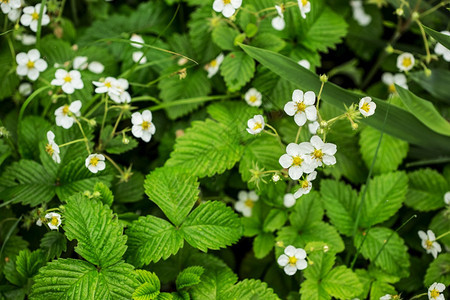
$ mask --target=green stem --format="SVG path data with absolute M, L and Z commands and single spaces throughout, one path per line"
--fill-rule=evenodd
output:
M 66 0 L 62 0 L 59 12 L 57 19 L 58 23 L 62 17 L 63 9 L 64 9 Z
M 8 244 L 7 243 L 14 231 L 18 225 L 22 218 L 22 216 L 20 216 L 20 218 L 15 222 L 6 235 L 4 240 L 3 241 L 2 246 L 0 250 L 0 257 L 1 257 L 6 244 Z
M 76 143 L 81 142 L 85 142 L 86 140 L 84 137 L 83 139 L 79 139 L 75 140 L 59 145 L 58 144 L 59 148 L 63 147 Z
M 297 145 L 300 135 L 301 131 L 303 127 L 304 126 L 299 126 L 299 128 L 296 135 L 295 142 Z
M 230 99 L 231 98 L 236 97 L 236 95 L 219 95 L 215 96 L 197 97 L 193 98 L 183 99 L 171 102 L 164 102 L 160 104 L 146 108 L 152 111 L 154 111 L 171 107 L 180 105 L 191 104 L 201 103 L 210 101 Z
M 117 120 L 110 135 L 109 139 L 113 138 L 114 135 L 117 129 L 119 123 L 121 119 L 123 114 L 123 110 L 121 110 Z
M 154 97 L 146 95 L 142 96 L 136 97 L 132 99 L 132 102 L 140 102 L 148 100 L 152 101 L 158 104 L 162 103 L 162 101 Z
M 421 297 L 426 296 L 429 294 L 427 293 L 423 293 L 412 297 L 412 298 L 409 299 L 411 300 L 421 298 Z
M 36 96 L 42 92 L 51 88 L 51 86 L 44 86 L 40 88 L 32 93 L 26 100 L 22 106 L 19 113 L 18 122 L 19 126 L 21 123 L 21 121 L 26 108 L 29 104 Z
M 424 30 L 423 26 L 419 19 L 417 19 L 416 22 L 418 25 L 420 29 L 424 43 L 426 52 L 426 60 L 427 64 L 430 63 L 431 59 L 431 56 L 428 42 L 427 37 Z
M 450 234 L 450 231 L 447 231 L 447 232 L 437 237 L 435 240 L 438 240 L 444 237 L 449 234 Z
M 44 8 L 46 4 L 47 0 L 42 0 L 39 15 L 37 28 L 36 41 L 36 46 L 40 51 L 40 43 L 42 27 L 42 18 L 44 10 Z
M 441 7 L 446 5 L 446 4 L 450 3 L 450 1 L 442 1 L 442 2 L 431 8 L 424 12 L 420 14 L 420 18 L 424 17 L 429 14 L 433 12 Z
M 99 144 L 101 144 L 101 137 L 104 127 L 107 115 L 108 107 L 108 98 L 106 94 L 104 94 L 103 101 L 105 102 L 104 113 L 103 117 L 100 131 L 99 136 Z
M 84 140 L 88 154 L 90 155 L 91 153 L 89 145 L 88 139 L 82 127 L 80 122 L 75 117 L 75 120 L 84 138 L 83 140 Z
M 276 137 L 280 145 L 283 150 L 285 149 L 285 146 L 282 141 L 276 129 L 270 125 L 268 124 L 265 125 L 273 131 L 273 134 L 272 134 L 269 132 L 265 130 L 263 131 L 265 132 Z
M 118 170 L 121 175 L 123 175 L 123 171 L 121 169 L 114 161 L 114 160 L 107 155 L 105 154 L 103 154 L 108 161 L 110 161 L 113 166 Z

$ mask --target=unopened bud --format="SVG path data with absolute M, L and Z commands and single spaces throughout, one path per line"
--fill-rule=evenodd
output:
M 177 138 L 183 136 L 185 134 L 184 131 L 185 130 L 179 129 L 178 130 L 177 129 L 175 133 L 176 137 Z
M 320 81 L 324 83 L 326 83 L 328 80 L 328 78 L 326 74 L 324 74 L 320 76 Z
M 359 126 L 357 123 L 352 123 L 351 125 L 353 130 L 357 130 Z
M 281 247 L 284 248 L 285 247 L 283 241 L 277 241 L 276 244 L 277 247 Z
M 399 16 L 403 16 L 404 12 L 403 8 L 397 8 L 395 12 L 395 14 Z
M 87 122 L 90 124 L 88 125 L 92 127 L 96 126 L 96 120 L 95 119 L 91 119 Z
M 274 174 L 272 177 L 272 181 L 274 182 L 278 182 L 280 180 L 280 176 L 278 174 Z
M 180 70 L 176 73 L 179 75 L 179 79 L 181 80 L 186 78 L 187 77 L 187 73 L 186 68 L 184 68 Z
M 183 57 L 184 58 L 180 58 L 177 63 L 179 66 L 182 66 L 188 62 L 188 59 L 187 59 Z
M 328 245 L 324 245 L 323 250 L 325 253 L 329 251 L 329 249 Z
M 432 73 L 433 72 L 429 69 L 427 67 L 424 71 L 424 72 L 426 76 L 426 77 L 430 77 Z
M 122 143 L 125 144 L 129 144 L 130 141 L 127 136 L 124 136 L 122 140 Z
M 412 18 L 412 20 L 417 20 L 419 18 L 419 14 L 416 10 L 415 12 L 413 12 L 411 16 Z
M 394 52 L 394 48 L 390 45 L 388 45 L 385 49 L 386 52 L 391 54 L 392 53 Z
M 323 119 L 320 123 L 320 127 L 324 128 L 328 126 L 328 122 L 324 120 Z
M 101 195 L 102 194 L 98 191 L 94 191 L 96 192 L 93 192 L 92 197 L 100 197 Z

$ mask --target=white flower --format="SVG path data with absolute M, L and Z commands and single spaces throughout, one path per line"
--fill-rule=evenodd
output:
M 92 72 L 92 73 L 99 74 L 103 72 L 105 67 L 104 66 L 102 63 L 96 61 L 92 61 L 88 66 L 88 70 Z
M 20 8 L 16 9 L 11 9 L 8 14 L 8 19 L 12 22 L 16 22 L 19 18 L 21 15 L 22 9 Z M 25 43 L 24 45 L 26 45 Z
M 69 129 L 73 125 L 76 116 L 80 116 L 80 111 L 82 104 L 80 100 L 76 100 L 69 105 L 65 105 L 58 108 L 55 112 L 56 120 L 56 124 L 57 126 L 61 126 L 66 129 Z
M 294 195 L 295 198 L 298 198 L 305 194 L 307 194 L 311 191 L 312 187 L 312 185 L 311 181 L 315 180 L 318 172 L 314 171 L 310 173 L 304 180 L 300 181 L 300 189 L 297 190 Z
M 131 120 L 133 125 L 132 128 L 132 133 L 135 137 L 140 138 L 145 142 L 149 142 L 152 136 L 155 132 L 156 130 L 155 125 L 151 122 L 152 120 L 152 113 L 148 110 L 146 110 L 141 113 L 137 112 L 133 113 L 132 116 Z
M 387 294 L 379 298 L 379 300 L 391 300 L 392 298 L 393 297 L 389 294 Z
M 450 191 L 448 192 L 446 192 L 444 196 L 444 202 L 448 205 L 450 205 Z
M 274 174 L 272 177 L 272 181 L 274 182 L 278 182 L 280 179 L 280 178 L 279 174 Z
M 78 56 L 74 58 L 73 63 L 73 68 L 79 70 L 83 70 L 87 68 L 88 66 L 88 57 L 84 56 Z
M 336 159 L 333 155 L 336 153 L 337 149 L 336 145 L 331 143 L 324 143 L 320 137 L 315 135 L 310 138 L 310 143 L 303 143 L 307 154 L 309 154 L 315 167 L 322 166 L 323 164 L 328 165 L 333 165 L 336 163 Z
M 129 86 L 128 80 L 120 78 L 112 82 L 112 87 L 116 90 L 112 90 L 108 92 L 108 94 L 113 101 L 117 103 L 128 103 L 131 101 L 131 97 L 129 93 L 125 90 L 127 90 Z
M 85 163 L 86 167 L 93 173 L 96 173 L 105 169 L 105 157 L 101 154 L 91 154 L 86 158 Z
M 131 43 L 131 47 L 132 46 L 136 48 L 142 48 L 143 46 L 144 45 L 140 45 L 145 43 L 143 39 L 140 35 L 136 34 L 132 34 L 131 38 L 129 39 L 133 42 L 138 42 L 136 43 Z M 140 44 L 137 43 L 142 43 Z
M 224 59 L 224 55 L 225 54 L 221 53 L 213 60 L 208 64 L 205 67 L 208 73 L 208 76 L 206 77 L 210 78 L 214 76 L 218 71 L 220 66 Z
M 51 212 L 49 214 L 48 212 L 45 216 L 46 220 L 47 219 L 51 221 L 47 224 L 51 230 L 58 230 L 58 228 L 61 224 L 61 215 L 57 213 Z
M 247 124 L 248 126 L 247 131 L 251 134 L 257 134 L 261 132 L 264 128 L 265 124 L 264 119 L 262 115 L 255 115 L 254 117 L 248 120 Z
M 405 52 L 398 56 L 397 61 L 397 68 L 401 71 L 405 72 L 410 70 L 414 67 L 415 61 L 415 60 L 414 56 L 410 53 Z
M 315 121 L 317 118 L 317 111 L 314 105 L 315 101 L 315 94 L 312 90 L 305 93 L 303 91 L 296 89 L 293 93 L 292 97 L 292 101 L 289 101 L 284 107 L 284 111 L 290 116 L 294 116 L 294 120 L 298 126 L 303 126 L 306 122 L 306 120 Z
M 255 203 L 256 202 L 257 202 L 259 198 L 255 191 L 250 191 L 248 192 L 244 191 L 240 191 L 238 194 L 238 200 L 235 204 L 235 209 L 239 212 L 240 212 L 246 217 L 250 217 L 252 213 L 252 209 Z
M 285 207 L 289 208 L 295 205 L 296 201 L 296 197 L 291 193 L 286 193 L 288 194 L 285 194 L 283 199 L 283 203 Z
M 445 289 L 445 285 L 441 283 L 434 282 L 429 288 L 428 290 L 428 294 L 429 300 L 445 300 L 445 298 L 443 294 L 441 294 Z
M 422 241 L 422 247 L 426 250 L 427 254 L 432 254 L 434 258 L 437 258 L 438 252 L 439 254 L 442 250 L 440 244 L 436 242 L 436 238 L 434 232 L 428 229 L 426 234 L 425 232 L 420 230 L 419 232 L 418 230 L 418 234 Z
M 55 162 L 59 164 L 61 162 L 60 155 L 60 150 L 58 145 L 54 142 L 55 137 L 54 133 L 52 131 L 48 131 L 47 134 L 47 138 L 48 142 L 45 148 L 45 150 L 52 158 Z
M 21 41 L 23 45 L 29 46 L 27 45 L 34 45 L 36 42 L 36 37 L 34 35 L 24 34 L 20 34 L 15 37 L 17 41 L 18 40 Z
M 280 165 L 284 168 L 289 168 L 288 172 L 290 177 L 294 180 L 298 180 L 304 173 L 310 173 L 314 171 L 314 167 L 310 155 L 307 155 L 310 148 L 306 145 L 310 143 L 294 144 L 296 143 L 290 143 L 286 148 L 287 154 L 282 155 L 279 160 Z
M 250 88 L 246 93 L 244 98 L 248 105 L 257 107 L 261 106 L 262 102 L 262 95 L 259 91 L 254 88 Z
M 242 4 L 242 0 L 215 0 L 213 4 L 213 10 L 217 12 L 222 12 L 223 16 L 227 18 L 231 17 L 235 12 L 241 5 Z
M 37 4 L 33 7 L 34 6 L 28 6 L 23 9 L 23 14 L 20 19 L 20 23 L 25 26 L 30 26 L 30 28 L 33 32 L 37 32 L 38 21 L 40 12 L 41 4 Z M 45 26 L 49 24 L 50 20 L 49 16 L 45 14 L 47 9 L 44 5 L 43 11 L 43 15 L 41 21 L 41 26 Z
M 1 9 L 4 14 L 8 14 L 11 10 L 20 8 L 21 6 L 21 0 L 5 0 L 7 1 L 2 0 L 1 3 Z
M 356 0 L 349 2 L 352 7 L 353 13 L 353 17 L 357 23 L 361 26 L 365 26 L 369 25 L 372 20 L 372 18 L 370 15 L 366 14 L 363 8 L 362 1 L 360 0 Z
M 361 99 L 359 103 L 359 110 L 362 115 L 366 117 L 373 115 L 375 111 L 376 107 L 376 103 L 372 101 L 371 97 L 365 97 Z
M 18 65 L 16 71 L 18 75 L 23 76 L 27 76 L 30 80 L 35 81 L 39 77 L 39 73 L 47 69 L 47 64 L 44 60 L 40 58 L 40 52 L 36 49 L 32 49 L 26 53 L 22 52 L 16 55 L 16 61 Z
M 298 64 L 303 67 L 307 69 L 310 69 L 311 66 L 309 61 L 305 59 L 301 59 L 303 60 L 298 61 Z
M 19 93 L 24 96 L 27 96 L 31 94 L 33 90 L 32 89 L 32 85 L 30 83 L 24 82 L 26 83 L 21 83 L 18 88 Z
M 315 122 L 311 122 L 308 124 L 308 128 L 311 134 L 316 134 L 318 129 L 320 128 L 320 125 L 318 121 L 313 121 Z
M 51 84 L 57 86 L 61 86 L 63 91 L 67 94 L 73 94 L 76 88 L 77 89 L 81 89 L 84 87 L 84 83 L 81 79 L 81 75 L 79 71 L 75 70 L 67 71 L 63 69 L 58 69 L 55 73 L 55 79 L 51 80 Z
M 285 27 L 285 23 L 284 19 L 283 10 L 280 6 L 276 5 L 275 6 L 278 16 L 272 19 L 272 26 L 275 30 L 282 31 Z
M 395 84 L 402 87 L 406 89 L 408 89 L 406 76 L 404 74 L 400 73 L 394 74 L 387 72 L 382 74 L 382 82 L 388 86 L 388 88 L 389 92 L 393 94 L 396 93 L 395 86 Z
M 298 0 L 298 4 L 302 18 L 305 19 L 306 19 L 306 13 L 309 13 L 311 9 L 311 5 L 309 1 L 305 0 Z
M 42 222 L 41 218 L 38 218 L 36 222 L 36 225 L 40 227 L 42 226 Z
M 91 82 L 98 88 L 95 89 L 95 93 L 99 94 L 106 93 L 111 94 L 109 93 L 117 94 L 120 92 L 115 89 L 116 81 L 116 79 L 112 77 L 107 77 L 102 81 L 95 81 Z
M 437 43 L 434 50 L 437 55 L 442 55 L 444 60 L 448 62 L 450 62 L 450 50 L 443 46 L 442 44 L 438 43 Z M 442 34 L 449 35 L 450 37 L 450 32 L 448 31 L 441 31 Z
M 294 275 L 298 271 L 296 270 L 301 270 L 306 269 L 308 265 L 305 259 L 307 255 L 305 250 L 301 248 L 296 248 L 291 245 L 285 248 L 284 254 L 280 255 L 277 261 L 279 265 L 283 267 L 286 274 L 290 276 Z
M 132 55 L 132 59 L 135 63 L 144 64 L 147 62 L 147 58 L 145 57 L 143 52 L 141 51 L 134 51 Z

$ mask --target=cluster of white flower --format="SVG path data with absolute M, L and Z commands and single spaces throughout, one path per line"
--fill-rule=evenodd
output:
M 288 245 L 284 250 L 284 254 L 280 255 L 277 261 L 279 265 L 283 267 L 286 274 L 290 276 L 294 275 L 298 270 L 303 270 L 307 268 L 308 264 L 306 260 L 307 255 L 305 250 L 301 248 L 296 248 L 292 245 Z
M 10 0 L 6 1 L 0 1 L 1 5 L 0 6 L 3 13 L 8 15 L 8 17 L 12 22 L 16 21 L 20 14 L 21 2 L 21 0 Z
M 27 76 L 29 80 L 34 81 L 38 79 L 40 73 L 46 70 L 48 66 L 46 61 L 40 58 L 40 53 L 37 49 L 33 49 L 28 51 L 28 53 L 21 52 L 16 55 L 16 61 L 18 65 L 16 71 L 19 76 Z
M 364 9 L 363 4 L 361 0 L 354 0 L 350 2 L 351 7 L 352 5 L 353 17 L 357 23 L 361 26 L 366 26 L 370 24 L 372 20 L 372 17 L 365 12 Z
M 134 51 L 132 54 L 132 59 L 135 63 L 144 64 L 147 62 L 147 58 L 146 57 L 142 51 Z M 131 43 L 131 47 L 132 46 L 136 48 L 140 49 L 144 46 L 142 44 L 146 43 L 145 42 L 141 36 L 136 34 L 132 34 L 130 40 L 135 43 Z
M 58 229 L 61 224 L 61 215 L 57 213 L 51 212 L 45 215 L 44 219 L 39 218 L 36 222 L 37 227 L 38 226 L 42 226 L 44 220 L 45 221 L 49 221 L 47 224 L 50 229 L 53 230 L 58 230 Z
M 236 11 L 242 4 L 242 0 L 215 0 L 213 4 L 213 10 L 217 12 L 222 13 L 224 17 L 229 18 L 234 15 Z
M 403 53 L 397 57 L 397 67 L 400 71 L 405 72 L 409 71 L 410 70 L 414 67 L 415 62 L 415 58 L 414 57 L 411 53 L 406 52 L 404 53 Z
M 64 127 L 62 128 L 67 129 L 71 128 L 76 119 L 76 117 L 80 116 L 80 111 L 82 104 L 80 100 L 76 100 L 69 105 L 67 104 L 56 109 L 55 113 L 54 113 L 56 117 L 56 125 L 59 126 Z
M 77 70 L 83 70 L 87 69 L 93 73 L 98 74 L 102 73 L 104 70 L 104 65 L 97 61 L 88 62 L 88 57 L 84 56 L 78 56 L 74 58 L 73 63 L 73 68 Z
M 127 90 L 129 88 L 129 84 L 127 80 L 122 78 L 117 79 L 112 77 L 108 77 L 103 80 L 97 81 L 93 81 L 93 84 L 97 87 L 94 92 L 98 94 L 106 93 L 114 102 L 119 103 L 128 103 L 131 101 L 131 97 Z
M 425 232 L 421 230 L 417 231 L 422 243 L 422 247 L 426 250 L 427 254 L 431 253 L 434 258 L 436 259 L 438 255 L 442 250 L 441 245 L 437 242 L 436 241 L 436 237 L 433 231 L 429 230 L 427 230 L 426 234 Z
M 61 86 L 62 89 L 64 93 L 68 94 L 72 94 L 74 93 L 76 89 L 81 89 L 85 86 L 81 78 L 81 74 L 78 70 L 74 70 L 68 71 L 64 69 L 58 69 L 55 73 L 55 77 L 56 78 L 51 81 L 51 85 L 57 86 Z
M 240 212 L 246 217 L 250 217 L 252 213 L 252 209 L 257 201 L 259 200 L 259 196 L 257 195 L 255 191 L 248 191 L 250 192 L 244 191 L 240 191 L 238 194 L 238 200 L 235 204 L 235 209 L 239 212 Z
M 23 14 L 20 19 L 20 23 L 25 26 L 29 26 L 30 28 L 33 32 L 37 32 L 38 22 L 40 15 L 41 4 L 37 4 L 33 7 L 34 6 L 28 6 L 23 8 Z M 45 5 L 43 9 L 43 14 L 41 20 L 41 26 L 45 26 L 49 24 L 50 23 L 50 19 L 48 15 L 46 15 L 47 8 Z
M 224 59 L 224 54 L 222 53 L 220 53 L 217 57 L 208 64 L 205 67 L 205 68 L 208 73 L 207 77 L 210 78 L 212 78 L 219 70 L 219 68 L 222 63 Z
M 394 74 L 387 72 L 382 74 L 382 82 L 388 86 L 388 91 L 392 94 L 396 93 L 395 84 L 402 87 L 406 89 L 408 89 L 407 80 L 405 75 L 401 73 Z

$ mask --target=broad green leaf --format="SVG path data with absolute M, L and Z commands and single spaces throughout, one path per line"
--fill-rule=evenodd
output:
M 158 262 L 161 258 L 166 259 L 171 255 L 176 254 L 180 248 L 182 248 L 184 243 L 182 234 L 168 222 L 162 219 L 152 216 L 147 216 L 145 217 L 141 217 L 130 225 L 126 232 L 128 239 L 127 246 L 128 244 L 127 260 L 138 266 L 142 266 L 151 262 Z
M 231 288 L 221 297 L 218 299 L 229 299 L 250 300 L 255 299 L 274 300 L 278 300 L 279 298 L 273 291 L 272 289 L 268 287 L 266 283 L 258 280 L 252 279 L 246 279 L 239 282 Z
M 204 272 L 204 268 L 199 266 L 193 266 L 185 269 L 177 276 L 176 283 L 177 290 L 179 291 L 188 287 L 191 287 L 200 283 L 201 282 L 200 278 Z
M 30 299 L 42 300 L 49 299 L 80 299 L 93 300 L 100 299 L 109 300 L 130 299 L 133 292 L 138 284 L 133 271 L 133 266 L 123 262 L 119 262 L 110 266 L 99 270 L 93 265 L 85 261 L 72 259 L 59 259 L 51 262 L 39 270 L 39 274 L 35 278 L 35 283 L 32 288 L 32 292 Z
M 237 91 L 241 88 L 253 77 L 255 70 L 255 62 L 250 56 L 243 52 L 230 52 L 225 58 L 220 68 L 221 74 L 224 78 L 225 81 L 228 88 L 231 92 Z
M 122 135 L 118 135 L 109 141 L 105 147 L 106 152 L 110 153 L 111 154 L 121 154 L 133 149 L 137 147 L 138 146 L 138 142 L 134 139 L 133 138 L 129 138 L 129 140 L 128 144 L 124 144 Z
M 379 174 L 397 170 L 399 166 L 407 155 L 408 151 L 408 143 L 402 140 L 398 139 L 384 133 L 373 169 L 374 174 Z M 377 130 L 370 127 L 366 127 L 361 132 L 359 143 L 361 147 L 361 151 L 362 157 L 367 167 L 370 168 L 373 160 L 381 133 Z
M 275 209 L 271 209 L 267 216 L 265 218 L 263 224 L 263 230 L 267 232 L 274 232 L 274 231 L 279 229 L 284 225 L 287 220 L 287 215 L 285 211 L 283 210 L 277 209 L 273 208 Z
M 145 270 L 136 270 L 137 278 L 140 284 L 136 289 L 133 294 L 133 300 L 145 300 L 156 299 L 160 293 L 160 287 L 161 289 L 160 281 L 156 274 Z
M 450 100 L 446 91 L 450 83 L 450 71 L 443 69 L 430 69 L 431 75 L 427 76 L 424 71 L 410 72 L 409 77 L 432 95 L 440 100 L 449 104 Z
M 181 224 L 191 210 L 198 198 L 199 188 L 199 184 L 196 177 L 192 176 L 189 172 L 178 171 L 178 169 L 165 167 L 154 170 L 148 175 L 144 185 L 147 194 L 152 201 L 158 205 L 168 218 L 171 221 L 177 226 Z
M 322 207 L 322 203 L 320 198 L 320 194 L 316 191 L 311 191 L 311 192 L 299 198 L 296 203 L 292 212 L 289 217 L 291 225 L 299 229 L 308 228 L 313 225 L 313 224 L 322 220 L 324 214 L 324 210 Z
M 211 6 L 207 5 L 203 7 L 200 7 L 196 10 L 190 15 L 190 19 L 187 24 L 189 30 L 189 34 L 191 41 L 191 43 L 197 54 L 196 60 L 201 63 L 205 63 L 211 60 L 216 57 L 220 50 L 215 44 L 212 40 L 211 33 L 213 27 L 211 22 L 211 18 L 214 12 L 211 10 Z M 207 4 L 202 0 L 196 0 L 202 4 Z
M 450 219 L 450 214 L 447 208 L 447 210 L 444 209 L 434 216 L 429 225 L 429 229 L 433 231 L 437 237 L 438 236 L 445 234 L 449 229 Z M 444 244 L 444 248 L 446 247 L 450 247 L 450 235 L 446 235 L 439 239 L 439 243 L 440 243 Z
M 216 44 L 223 50 L 228 50 L 232 51 L 238 49 L 234 44 L 235 37 L 239 35 L 239 32 L 225 24 L 224 25 L 220 25 L 214 28 L 212 32 L 212 38 L 215 44 Z
M 436 171 L 431 169 L 422 169 L 415 171 L 408 174 L 409 186 L 405 202 L 406 205 L 420 211 L 429 211 L 438 209 L 444 206 L 443 196 L 449 189 L 449 185 L 443 176 Z
M 0 256 L 0 271 L 3 271 L 3 268 L 6 262 L 6 258 L 9 258 L 10 260 L 14 260 L 21 250 L 26 249 L 28 245 L 28 242 L 26 241 L 21 237 L 16 235 L 12 235 L 5 243 L 5 240 L 2 240 L 2 243 L 3 251 Z
M 269 33 L 262 33 L 258 35 L 251 41 L 251 45 L 255 47 L 261 48 L 277 52 L 281 51 L 286 45 L 286 44 L 283 39 L 280 38 L 276 35 Z
M 49 66 L 53 66 L 56 63 L 63 65 L 66 61 L 70 61 L 74 58 L 75 54 L 74 50 L 72 48 L 70 43 L 56 38 L 51 35 L 46 35 L 41 41 L 40 51 L 41 55 L 41 58 L 45 58 L 45 59 Z
M 300 292 L 303 298 L 314 300 L 327 300 L 332 298 L 320 283 L 321 280 L 329 273 L 333 266 L 335 261 L 335 256 L 332 252 L 317 251 L 313 251 L 310 253 L 308 253 L 308 260 L 313 264 L 309 264 L 307 268 L 303 271 L 304 276 L 306 279 L 301 285 Z M 308 248 L 310 246 L 305 246 Z
M 370 182 L 366 193 L 361 212 L 361 218 L 358 225 L 367 228 L 386 220 L 395 214 L 401 207 L 406 195 L 408 186 L 408 178 L 404 172 L 394 172 L 375 176 Z M 360 190 L 364 192 L 364 185 Z
M 370 300 L 378 300 L 382 297 L 386 295 L 386 294 L 395 295 L 397 294 L 394 287 L 388 283 L 376 280 L 372 283 L 370 291 Z
M 388 228 L 376 227 L 371 229 L 368 231 L 364 232 L 366 238 L 361 250 L 362 255 L 384 271 L 400 277 L 406 277 L 409 273 L 409 256 L 407 252 L 407 248 L 404 243 L 403 239 L 395 232 Z M 364 234 L 358 233 L 354 241 L 356 248 L 360 247 Z M 379 257 L 377 256 L 380 251 Z
M 59 258 L 63 251 L 64 253 L 67 249 L 67 241 L 65 235 L 58 231 L 50 231 L 46 233 L 45 233 L 41 240 L 40 245 L 41 248 L 46 252 L 47 252 L 47 257 L 48 259 Z
M 112 189 L 114 196 L 115 202 L 120 203 L 124 203 L 135 202 L 139 201 L 143 198 L 144 192 L 144 176 L 140 172 L 133 170 L 133 175 L 129 178 L 127 182 L 119 182 L 113 185 Z
M 19 127 L 18 142 L 19 153 L 20 153 L 22 158 L 29 159 L 38 160 L 39 156 L 39 152 L 35 150 L 38 149 L 40 143 L 47 143 L 47 139 L 46 134 L 49 129 L 50 131 L 51 125 L 46 120 L 40 117 L 36 116 L 29 116 L 22 120 Z
M 45 258 L 43 252 L 40 250 L 38 250 L 31 252 L 27 249 L 23 249 L 25 250 L 20 251 L 18 255 L 14 261 L 9 261 L 5 266 L 5 277 L 12 283 L 18 286 L 26 286 L 28 279 L 31 279 L 45 263 Z
M 304 280 L 306 281 L 302 282 L 300 291 L 303 300 L 303 298 L 311 300 L 327 300 L 331 299 L 331 297 L 325 290 L 322 285 L 321 286 L 318 282 L 311 280 Z
M 185 135 L 178 138 L 170 158 L 166 163 L 167 166 L 178 167 L 188 170 L 192 176 L 204 177 L 222 173 L 234 166 L 241 156 L 244 147 L 239 144 L 239 140 L 237 136 L 232 134 L 232 132 L 228 127 L 208 119 L 205 121 L 194 121 L 192 127 L 186 130 Z
M 377 129 L 382 130 L 383 128 L 386 133 L 414 144 L 420 145 L 428 149 L 431 149 L 446 153 L 450 152 L 450 138 L 439 134 L 429 129 L 410 113 L 402 109 L 391 105 L 378 99 L 374 99 L 377 105 L 377 113 L 369 118 L 363 119 L 363 122 Z M 240 46 L 252 57 L 283 78 L 292 82 L 300 89 L 307 90 L 311 90 L 318 94 L 321 84 L 318 76 L 298 65 L 295 61 L 274 52 L 245 45 Z M 337 86 L 330 82 L 327 82 L 322 94 L 323 101 L 328 102 L 343 111 L 345 105 L 349 106 L 353 103 L 358 103 L 362 96 L 356 93 L 347 91 Z M 389 106 L 389 116 L 384 127 L 383 122 Z
M 358 295 L 362 292 L 362 287 L 356 274 L 352 271 L 344 266 L 339 266 L 331 270 L 322 280 L 320 284 L 324 288 L 327 293 L 336 298 L 341 299 L 346 299 L 354 297 Z
M 436 31 L 426 26 L 423 26 L 426 32 L 438 42 L 448 49 L 450 49 L 450 38 L 449 36 L 442 33 Z
M 238 216 L 232 209 L 221 202 L 215 201 L 208 201 L 199 205 L 186 219 L 183 223 L 180 229 L 186 240 L 190 245 L 205 252 L 209 249 L 217 250 L 236 243 L 242 235 L 242 227 Z
M 264 232 L 256 236 L 253 242 L 253 250 L 256 258 L 261 259 L 265 257 L 266 255 L 270 253 L 275 244 L 275 238 L 273 234 L 274 233 L 270 233 Z
M 94 189 L 93 194 L 94 198 L 99 200 L 103 203 L 111 207 L 111 204 L 112 206 L 114 200 L 114 196 L 111 190 L 102 182 L 97 182 L 94 187 Z
M 356 221 L 356 215 L 358 207 L 358 199 L 357 192 L 351 188 L 352 187 L 340 181 L 326 180 L 322 180 L 320 190 L 322 197 L 324 207 L 327 215 L 330 219 L 331 223 L 343 234 L 347 236 L 353 236 L 354 225 Z
M 446 286 L 450 285 L 450 253 L 440 253 L 436 259 L 432 261 L 427 270 L 425 275 L 424 282 L 424 286 L 429 286 L 435 282 L 439 282 L 444 284 Z

